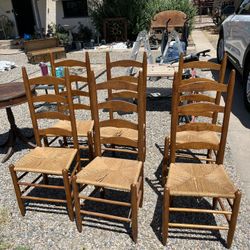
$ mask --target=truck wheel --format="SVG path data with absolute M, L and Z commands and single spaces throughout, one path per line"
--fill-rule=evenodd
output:
M 250 64 L 248 64 L 246 69 L 244 73 L 243 79 L 244 89 L 244 100 L 246 108 L 250 113 Z
M 217 59 L 218 63 L 221 63 L 223 59 L 224 53 L 224 39 L 222 35 L 220 35 L 217 45 Z

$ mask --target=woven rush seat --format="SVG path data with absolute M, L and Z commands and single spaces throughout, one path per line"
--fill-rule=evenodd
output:
M 88 132 L 93 130 L 94 122 L 93 120 L 76 120 L 77 135 L 80 137 L 86 137 Z M 59 121 L 59 122 L 55 124 L 52 128 L 63 129 L 68 130 L 66 131 L 71 131 L 71 126 L 69 121 Z
M 61 175 L 63 169 L 69 169 L 73 160 L 77 153 L 77 149 L 71 148 L 56 148 L 42 147 L 38 147 L 31 151 L 23 157 L 17 162 L 15 164 L 14 170 L 19 171 L 41 173 Z
M 92 161 L 84 168 L 77 174 L 77 183 L 86 184 L 110 188 L 120 189 L 129 191 L 131 188 L 131 184 L 136 183 L 140 174 L 142 166 L 142 162 L 134 160 L 128 160 L 115 158 L 103 157 L 97 157 Z
M 176 143 L 178 148 L 181 149 L 186 149 L 188 144 L 192 145 L 189 147 L 195 149 L 197 148 L 198 149 L 201 147 L 199 146 L 204 147 L 204 144 L 207 149 L 212 148 L 219 148 L 219 145 L 220 141 L 218 136 L 216 132 L 210 131 L 182 131 L 176 133 Z M 210 148 L 209 146 L 210 144 Z
M 170 191 L 170 195 L 179 196 L 190 196 L 213 197 L 221 197 L 234 198 L 236 190 L 237 190 L 229 178 L 223 166 L 224 165 L 209 164 L 175 163 L 170 165 L 170 169 L 167 183 L 167 187 Z
M 101 138 L 118 137 L 122 137 L 127 138 L 129 139 L 137 142 L 138 140 L 138 130 L 131 129 L 127 128 L 107 127 L 102 127 L 101 129 L 100 127 Z

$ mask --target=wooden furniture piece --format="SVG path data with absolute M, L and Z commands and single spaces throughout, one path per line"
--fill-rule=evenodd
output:
M 186 21 L 187 21 L 187 17 L 185 13 L 181 11 L 175 10 L 167 10 L 158 13 L 154 16 L 152 21 L 151 22 L 151 29 L 165 29 L 166 27 L 166 23 L 169 19 L 168 28 L 170 29 L 178 27 L 183 27 Z
M 45 62 L 50 60 L 50 53 L 53 53 L 56 59 L 62 58 L 66 58 L 65 48 L 61 46 L 59 46 L 59 42 L 58 38 L 54 37 L 52 38 L 40 39 L 24 41 L 24 50 L 30 63 L 34 63 Z
M 118 132 L 116 136 L 111 135 L 101 139 L 100 130 L 106 126 L 107 128 L 114 126 L 121 127 L 126 127 L 128 131 L 136 130 L 137 126 L 133 123 L 128 121 L 118 119 L 114 120 L 99 121 L 98 109 L 109 109 L 111 108 L 115 110 L 136 112 L 139 108 L 134 104 L 116 100 L 109 100 L 102 102 L 98 102 L 97 97 L 97 93 L 106 89 L 123 89 L 136 90 L 137 86 L 131 83 L 131 82 L 119 80 L 112 80 L 98 84 L 95 84 L 93 74 L 92 77 L 92 83 L 90 84 L 91 102 L 91 106 L 94 107 L 93 113 L 95 124 L 94 128 L 95 144 L 95 150 L 96 158 L 92 161 L 73 178 L 73 187 L 75 206 L 76 219 L 77 227 L 80 232 L 82 231 L 82 219 L 81 215 L 100 217 L 106 219 L 118 220 L 124 222 L 130 223 L 132 228 L 132 236 L 134 241 L 137 242 L 138 226 L 138 208 L 142 206 L 143 194 L 143 162 L 139 160 L 131 160 L 107 157 L 102 156 L 101 145 L 104 143 L 127 144 L 134 146 L 138 145 L 134 140 L 123 137 Z M 130 210 L 126 218 L 123 213 L 122 215 L 106 214 L 103 212 L 94 212 L 86 209 L 86 207 L 81 207 L 80 200 L 93 201 L 97 204 L 102 203 L 106 204 L 111 211 L 114 205 L 118 205 L 127 208 Z M 112 190 L 127 192 L 130 197 L 131 202 L 105 198 L 105 193 L 101 192 L 100 197 L 85 195 L 78 191 L 88 186 L 92 186 L 96 191 L 103 190 L 112 192 Z M 139 91 L 139 100 L 143 99 L 142 91 Z M 138 158 L 142 159 L 142 154 L 141 152 Z M 143 124 L 138 125 L 143 127 Z M 141 145 L 140 141 L 137 142 Z
M 7 161 L 12 155 L 14 152 L 14 146 L 17 138 L 31 147 L 35 147 L 35 145 L 28 140 L 31 138 L 26 138 L 21 132 L 19 128 L 17 127 L 13 113 L 11 109 L 13 106 L 21 104 L 27 102 L 27 98 L 25 92 L 24 85 L 23 87 L 23 82 L 9 82 L 11 83 L 6 83 L 0 84 L 0 109 L 5 108 L 10 127 L 7 140 L 3 143 L 0 146 L 3 147 L 7 146 L 7 152 L 1 162 L 3 163 Z M 34 93 L 34 86 L 32 89 L 32 93 Z
M 231 246 L 236 224 L 241 195 L 240 191 L 236 189 L 227 174 L 224 168 L 223 163 L 229 120 L 232 102 L 233 92 L 236 71 L 232 70 L 228 85 L 211 81 L 197 82 L 193 81 L 183 84 L 175 84 L 173 90 L 172 113 L 170 147 L 170 162 L 171 162 L 166 184 L 164 188 L 162 227 L 162 232 L 163 244 L 165 245 L 167 240 L 169 227 L 195 229 L 222 230 L 228 230 L 227 247 Z M 175 163 L 175 151 L 184 148 L 210 148 L 218 151 L 215 164 L 183 163 Z M 218 215 L 224 215 L 229 225 L 229 226 L 206 225 L 197 223 L 189 224 L 176 221 L 172 222 L 170 216 L 173 213 L 204 213 Z M 178 114 L 204 115 L 209 117 L 215 112 L 224 113 L 222 125 L 202 122 L 200 123 L 196 122 L 182 125 L 178 125 Z M 174 197 L 180 197 L 183 199 L 187 199 L 191 197 L 204 197 L 213 198 L 213 205 L 207 208 L 179 207 L 174 206 Z M 226 94 L 226 101 L 225 106 L 213 103 L 202 94 L 195 94 L 200 91 L 216 91 Z M 186 99 L 194 101 L 181 106 L 177 105 L 179 104 L 181 93 L 193 93 L 186 96 L 182 95 Z M 220 133 L 219 142 L 215 139 L 214 133 Z M 218 202 L 221 209 L 216 210 Z M 228 202 L 227 206 L 224 204 L 223 199 Z M 193 137 L 198 138 L 197 142 L 194 141 Z M 202 142 L 199 142 L 202 136 Z
M 147 76 L 150 77 L 172 77 L 174 76 L 174 72 L 178 70 L 178 68 L 177 66 L 173 66 L 168 64 L 161 64 L 157 63 L 159 64 L 148 64 L 147 67 Z
M 202 113 L 196 114 L 196 117 L 193 116 L 195 122 L 193 123 L 192 119 L 188 119 L 191 124 L 181 125 L 182 124 L 180 117 L 190 118 L 193 114 L 178 114 L 177 117 L 178 122 L 174 121 L 171 124 L 171 132 L 176 133 L 176 147 L 175 151 L 181 150 L 181 152 L 173 154 L 169 157 L 169 150 L 171 147 L 171 136 L 165 137 L 165 146 L 163 164 L 162 168 L 163 184 L 165 179 L 169 158 L 172 163 L 176 156 L 182 157 L 193 157 L 200 160 L 215 162 L 215 158 L 219 144 L 220 139 L 216 131 L 209 131 L 211 126 L 215 126 L 217 124 L 218 112 L 211 112 L 210 114 Z M 219 87 L 224 83 L 226 70 L 227 58 L 225 53 L 222 64 L 204 61 L 197 61 L 184 63 L 183 59 L 183 55 L 180 56 L 178 72 L 176 72 L 173 82 L 174 87 L 187 84 L 193 84 L 195 83 L 200 84 L 204 83 L 204 90 L 200 93 L 196 91 L 190 92 L 186 91 L 178 96 L 179 100 L 171 105 L 177 105 L 176 107 L 172 106 L 172 109 L 178 109 L 182 105 L 184 106 L 188 104 L 199 102 L 204 102 L 219 105 L 221 100 L 221 94 L 222 92 Z M 218 81 L 205 78 L 199 78 L 181 79 L 185 69 L 204 70 L 204 69 L 214 71 L 219 75 Z M 217 84 L 218 88 L 206 93 L 205 83 Z M 202 119 L 203 121 L 205 116 L 206 117 L 205 121 L 208 127 L 206 130 L 205 123 L 203 129 L 199 129 L 196 125 Z M 189 151 L 192 149 L 203 149 L 208 151 L 204 154 L 199 152 L 198 154 L 193 151 Z M 178 129 L 180 125 L 184 129 Z M 192 131 L 191 130 L 190 126 L 193 126 Z
M 50 55 L 51 71 L 53 76 L 56 76 L 56 68 L 59 67 L 64 67 L 62 68 L 68 67 L 70 71 L 70 75 L 69 80 L 72 85 L 72 96 L 75 98 L 73 103 L 73 107 L 75 111 L 87 112 L 91 115 L 90 101 L 89 92 L 89 85 L 88 87 L 90 81 L 89 76 L 91 69 L 90 65 L 90 61 L 88 51 L 85 54 L 85 61 L 76 60 L 70 59 L 66 59 L 56 62 L 52 53 Z M 93 141 L 92 137 L 94 122 L 92 118 L 88 120 L 76 120 L 77 133 L 79 140 L 80 145 L 80 149 L 84 149 L 88 148 L 89 152 L 89 158 L 81 158 L 81 161 L 85 161 L 93 158 Z M 70 122 L 65 120 L 66 121 L 60 121 L 54 125 L 57 128 L 66 129 L 70 129 Z M 69 141 L 64 137 L 64 144 L 67 145 L 69 144 Z M 73 89 L 73 84 L 76 86 Z M 87 146 L 85 145 L 87 140 Z M 76 98 L 78 101 L 77 103 Z
M 188 20 L 186 15 L 184 12 L 175 10 L 167 10 L 158 13 L 154 16 L 151 22 L 150 31 L 151 35 L 153 33 L 157 40 L 162 40 L 162 33 L 165 32 L 170 32 L 174 29 L 178 29 L 182 28 L 182 40 L 187 40 L 188 36 L 188 26 L 187 22 Z
M 123 41 L 123 42 L 127 41 L 127 19 L 125 18 L 120 17 L 116 18 L 105 18 L 103 24 L 103 32 L 104 38 L 106 42 L 119 42 Z
M 22 68 L 23 77 L 35 136 L 37 147 L 29 152 L 15 163 L 10 165 L 10 171 L 19 207 L 22 215 L 24 216 L 26 211 L 25 206 L 25 200 L 61 203 L 66 203 L 70 221 L 74 219 L 72 204 L 71 190 L 70 186 L 72 177 L 80 168 L 79 150 L 77 138 L 75 118 L 72 101 L 71 86 L 69 80 L 68 68 L 65 72 L 65 79 L 56 78 L 51 76 L 45 76 L 29 79 L 25 68 Z M 43 137 L 50 134 L 55 134 L 59 136 L 68 136 L 73 137 L 74 148 L 65 148 L 43 147 L 41 142 Z M 55 103 L 66 106 L 68 111 L 67 113 L 42 108 L 38 110 L 33 107 L 38 102 L 47 102 L 52 105 Z M 32 96 L 32 86 L 40 85 L 49 84 L 54 85 L 55 92 L 48 94 L 42 94 L 39 91 L 36 96 Z M 70 121 L 71 130 L 67 130 L 59 128 L 52 128 L 47 125 L 58 119 Z M 59 94 L 58 85 L 64 85 L 67 95 Z M 58 196 L 59 191 L 65 192 L 65 197 Z M 44 191 L 53 189 L 54 193 L 48 193 Z M 62 180 L 63 184 L 58 181 Z

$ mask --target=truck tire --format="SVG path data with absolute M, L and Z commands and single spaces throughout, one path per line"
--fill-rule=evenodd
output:
M 243 78 L 244 90 L 244 100 L 246 108 L 248 111 L 249 113 L 250 111 L 250 64 L 248 63 L 246 63 L 246 68 L 244 72 Z
M 220 35 L 218 40 L 217 47 L 217 59 L 218 63 L 221 63 L 223 59 L 224 53 L 224 40 L 223 35 Z

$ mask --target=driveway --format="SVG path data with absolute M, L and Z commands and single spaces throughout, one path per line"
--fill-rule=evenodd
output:
M 233 160 L 237 170 L 237 174 L 238 174 L 243 185 L 248 201 L 250 201 L 250 168 L 249 164 L 250 160 L 250 113 L 248 113 L 244 105 L 243 99 L 241 77 L 237 74 L 235 85 L 234 96 L 232 110 L 229 127 L 228 136 L 228 142 L 230 146 Z M 209 28 L 200 27 L 199 29 L 195 29 L 192 33 L 192 38 L 196 48 L 196 51 L 198 51 L 209 48 L 211 51 L 209 60 L 215 60 L 216 56 L 216 47 L 218 36 L 214 32 L 213 26 L 209 31 Z M 230 70 L 232 69 L 232 65 L 229 62 L 228 66 L 226 80 L 229 76 Z

